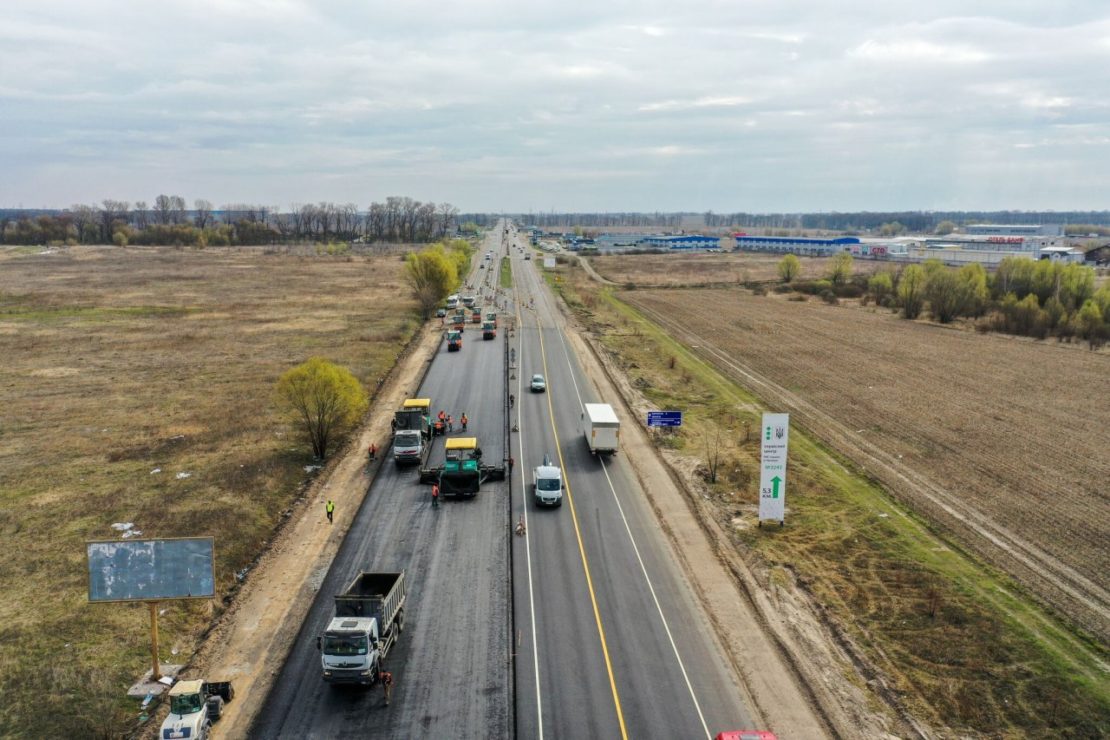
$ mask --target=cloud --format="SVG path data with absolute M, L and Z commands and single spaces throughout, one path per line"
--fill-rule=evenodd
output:
M 941 44 L 917 39 L 910 39 L 887 42 L 881 42 L 869 39 L 848 52 L 849 57 L 866 61 L 885 62 L 922 62 L 938 64 L 963 64 L 983 62 L 991 59 L 991 54 L 969 46 Z
M 745 105 L 753 101 L 749 98 L 742 96 L 706 96 L 690 100 L 667 100 L 641 104 L 637 110 L 644 112 L 671 111 L 685 110 L 701 108 L 733 107 Z
M 167 0 L 145 5 L 119 0 L 7 0 L 0 30 L 0 155 L 7 176 L 0 181 L 0 206 L 13 203 L 66 204 L 112 197 L 148 200 L 167 189 L 217 202 L 376 199 L 400 192 L 474 209 L 629 210 L 676 207 L 757 210 L 950 207 L 1097 207 L 1110 182 L 1110 94 L 1104 72 L 1110 43 L 1110 12 L 1104 4 L 1077 0 L 980 5 L 970 17 L 965 2 L 904 3 L 723 3 L 718 0 L 598 0 L 593 3 L 411 0 L 401 4 L 375 0 Z M 983 189 L 968 181 L 969 172 L 992 183 Z M 1070 180 L 1084 181 L 1085 189 L 1063 187 Z

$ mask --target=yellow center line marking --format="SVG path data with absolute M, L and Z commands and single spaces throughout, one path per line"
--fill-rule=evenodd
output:
M 549 416 L 557 453 L 563 473 L 564 485 L 566 492 L 583 567 L 600 640 L 622 739 L 627 740 L 628 736 L 618 691 L 596 596 L 593 585 L 570 484 L 559 438 L 554 419 L 554 412 L 551 392 L 548 388 L 547 397 L 549 409 Z M 536 321 L 545 378 L 549 376 L 545 348 L 538 312 L 537 311 Z

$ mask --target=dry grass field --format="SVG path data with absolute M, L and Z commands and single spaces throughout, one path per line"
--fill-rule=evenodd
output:
M 145 536 L 213 535 L 216 543 L 218 593 L 223 597 L 237 584 L 236 571 L 249 565 L 300 491 L 311 455 L 274 413 L 271 394 L 279 373 L 315 354 L 347 366 L 373 390 L 417 325 L 415 305 L 406 297 L 398 257 L 323 257 L 238 250 L 119 249 L 105 247 L 52 250 L 0 249 L 0 531 L 9 555 L 0 562 L 0 684 L 5 700 L 0 709 L 0 737 L 110 736 L 126 723 L 135 704 L 121 701 L 123 692 L 149 665 L 148 614 L 144 604 L 87 604 L 84 541 L 119 537 L 110 524 L 128 521 Z M 179 662 L 191 653 L 197 636 L 220 604 L 171 601 L 160 619 L 163 662 Z
M 777 267 L 783 255 L 748 253 L 735 253 L 634 254 L 597 256 L 589 258 L 590 263 L 601 276 L 620 285 L 634 285 L 638 287 L 686 287 L 771 281 L 780 279 Z M 830 258 L 800 257 L 801 269 L 797 279 L 819 279 L 827 274 Z M 853 268 L 858 272 L 871 273 L 889 264 L 872 260 L 856 260 Z
M 888 312 L 754 296 L 744 291 L 679 291 L 629 292 L 623 297 L 658 320 L 685 343 L 715 348 L 714 359 L 725 373 L 739 377 L 769 403 L 793 414 L 801 422 L 919 510 L 953 527 L 976 550 L 1015 574 L 1054 604 L 1105 639 L 1110 635 L 1110 569 L 1110 383 L 1110 353 L 995 335 L 984 335 L 902 320 Z

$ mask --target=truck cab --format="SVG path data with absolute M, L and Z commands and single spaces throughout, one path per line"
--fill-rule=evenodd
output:
M 397 465 L 416 464 L 421 462 L 424 450 L 424 438 L 419 430 L 398 430 L 394 438 L 393 447 L 394 460 Z
M 379 669 L 379 632 L 376 618 L 363 617 L 334 617 L 321 639 L 321 657 L 324 680 L 330 683 L 354 683 L 370 685 L 376 682 Z
M 205 694 L 203 688 L 203 681 L 199 680 L 178 681 L 169 691 L 170 713 L 162 723 L 160 736 L 164 740 L 173 740 L 180 738 L 205 740 L 208 736 L 211 726 L 207 711 Z

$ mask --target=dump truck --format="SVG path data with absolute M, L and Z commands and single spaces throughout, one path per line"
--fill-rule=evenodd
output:
M 453 315 L 452 322 L 452 329 L 460 332 L 464 331 L 466 322 L 466 314 L 464 310 L 459 310 Z
M 600 453 L 615 453 L 619 445 L 619 420 L 610 404 L 596 404 L 586 403 L 584 407 L 584 434 L 592 454 L 596 455 Z
M 349 684 L 372 685 L 377 683 L 384 659 L 403 630 L 405 595 L 405 572 L 359 572 L 347 589 L 335 596 L 335 614 L 323 635 L 317 637 L 317 647 L 320 652 L 323 679 L 330 684 Z
M 459 330 L 453 330 L 447 332 L 446 338 L 447 342 L 447 349 L 449 352 L 462 350 L 462 332 Z
M 483 340 L 491 340 L 496 338 L 496 323 L 489 321 L 485 321 L 482 326 L 483 332 L 482 336 Z
M 219 720 L 222 714 L 224 704 L 232 700 L 235 695 L 231 682 L 210 682 L 199 680 L 180 680 L 169 690 L 170 713 L 161 725 L 159 736 L 162 740 L 173 740 L 179 738 L 193 740 L 204 740 L 208 738 L 212 723 Z
M 490 311 L 486 313 L 486 321 L 492 323 L 494 328 L 497 328 L 497 313 L 494 311 Z
M 431 404 L 430 399 L 422 398 L 418 399 L 406 399 L 403 403 L 401 409 L 395 412 L 393 427 L 394 435 L 403 431 L 418 431 L 425 440 L 430 439 L 432 428 L 432 421 L 430 411 Z
M 478 324 L 482 323 L 482 314 L 480 308 L 475 308 L 472 312 L 471 319 L 471 323 Z
M 475 437 L 455 437 L 445 440 L 445 461 L 441 466 L 421 468 L 420 479 L 422 483 L 438 483 L 442 497 L 455 496 L 472 497 L 477 494 L 482 483 L 488 480 L 505 480 L 505 467 L 481 463 L 482 452 Z

